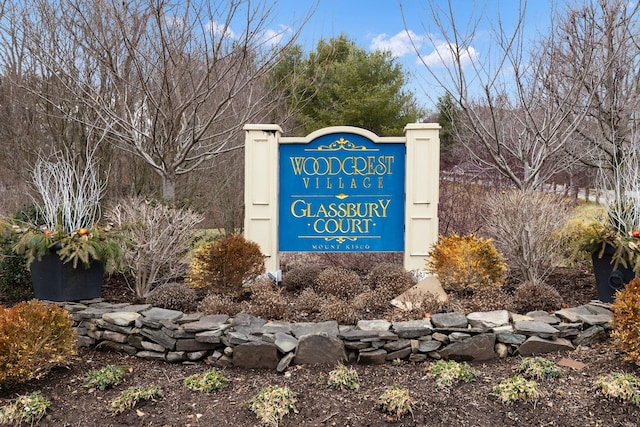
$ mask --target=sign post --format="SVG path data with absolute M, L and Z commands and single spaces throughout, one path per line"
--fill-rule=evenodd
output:
M 404 252 L 405 269 L 423 269 L 428 252 L 437 239 L 437 214 L 439 175 L 439 141 L 437 124 L 409 124 L 405 129 L 405 137 L 380 137 L 366 130 L 352 127 L 332 127 L 319 130 L 303 138 L 282 137 L 278 125 L 246 125 L 245 162 L 245 237 L 259 244 L 266 257 L 267 271 L 279 270 L 278 252 Z

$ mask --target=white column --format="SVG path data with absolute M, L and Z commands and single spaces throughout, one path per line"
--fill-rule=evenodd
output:
M 243 128 L 246 132 L 245 145 L 245 208 L 244 237 L 258 244 L 266 257 L 265 266 L 267 271 L 279 271 L 278 240 L 278 180 L 279 174 L 278 145 L 282 130 L 277 124 L 248 124 Z
M 406 193 L 405 206 L 405 238 L 404 267 L 408 270 L 418 269 L 425 270 L 427 254 L 438 239 L 439 164 L 440 157 L 439 142 L 439 132 L 440 126 L 436 123 L 421 123 L 419 124 L 409 124 L 405 127 L 406 145 L 406 162 L 405 189 Z

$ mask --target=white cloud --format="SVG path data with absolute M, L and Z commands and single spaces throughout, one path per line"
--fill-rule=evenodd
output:
M 416 47 L 418 50 L 426 37 L 420 36 L 409 30 L 409 31 L 403 31 L 391 37 L 384 33 L 378 35 L 374 37 L 370 45 L 370 49 L 373 50 L 390 51 L 393 56 L 400 57 L 415 52 Z
M 456 51 L 455 44 L 442 41 L 437 43 L 433 47 L 433 51 L 425 55 L 421 55 L 418 59 L 418 64 L 424 64 L 429 67 L 446 67 L 450 66 L 454 63 L 455 53 Z M 479 58 L 478 50 L 470 46 L 460 51 L 460 62 L 463 67 L 468 65 Z
M 235 39 L 237 36 L 230 27 L 226 27 L 214 21 L 210 21 L 208 25 L 208 30 L 217 36 L 225 37 Z
M 286 34 L 292 34 L 292 29 L 286 25 L 280 24 L 278 30 L 271 29 L 267 29 L 264 34 L 263 37 L 264 42 L 269 45 L 276 45 L 280 43 Z

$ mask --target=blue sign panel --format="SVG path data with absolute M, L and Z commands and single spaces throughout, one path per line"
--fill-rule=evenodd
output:
M 321 136 L 306 144 L 280 144 L 279 251 L 317 252 L 404 251 L 404 199 L 405 145 L 400 143 L 376 143 L 361 135 L 350 133 L 334 133 Z

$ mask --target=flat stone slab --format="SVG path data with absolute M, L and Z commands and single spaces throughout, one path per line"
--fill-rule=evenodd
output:
M 386 363 L 387 352 L 382 349 L 377 349 L 370 351 L 361 351 L 358 356 L 358 363 L 371 365 L 382 364 Z
M 495 347 L 496 335 L 491 333 L 474 336 L 463 341 L 453 343 L 438 351 L 438 352 L 442 358 L 447 359 L 466 361 L 483 360 L 488 360 L 496 358 Z
M 119 326 L 130 326 L 134 325 L 136 320 L 142 316 L 136 312 L 112 312 L 110 313 L 104 313 L 102 316 L 102 320 L 113 324 Z
M 391 322 L 384 320 L 359 320 L 356 325 L 358 329 L 362 330 L 366 330 L 385 331 L 389 330 L 392 324 Z
M 403 310 L 411 310 L 420 307 L 421 302 L 425 296 L 432 296 L 441 302 L 446 302 L 448 297 L 437 277 L 433 275 L 426 277 L 408 290 L 391 301 L 392 305 Z
M 560 331 L 547 323 L 534 321 L 520 321 L 514 323 L 514 332 L 530 336 L 532 335 L 537 336 L 544 338 L 554 338 L 559 335 Z
M 427 335 L 431 333 L 433 329 L 431 322 L 427 319 L 423 319 L 421 320 L 416 320 L 396 322 L 392 323 L 392 329 L 398 337 L 403 338 L 415 338 Z
M 184 315 L 181 311 L 165 309 L 156 307 L 152 307 L 152 308 L 141 313 L 146 320 L 158 320 L 156 321 L 165 320 L 176 320 L 182 317 Z
M 431 322 L 435 328 L 465 328 L 468 326 L 468 322 L 467 318 L 464 313 L 458 312 L 453 312 L 449 313 L 436 313 L 431 316 Z
M 496 311 L 482 312 L 474 312 L 467 315 L 467 320 L 471 326 L 477 328 L 490 329 L 504 326 L 509 324 L 510 320 L 508 310 L 494 310 Z
M 516 353 L 522 356 L 529 356 L 537 354 L 541 354 L 564 351 L 574 350 L 574 347 L 571 342 L 563 338 L 559 338 L 555 340 L 546 339 L 536 336 L 532 336 L 524 342 L 518 349 Z
M 195 322 L 185 323 L 182 325 L 182 329 L 187 332 L 200 332 L 210 330 L 218 329 L 226 322 L 221 322 L 214 320 L 210 320 L 203 318 Z
M 274 344 L 280 352 L 285 354 L 290 352 L 296 349 L 298 345 L 298 340 L 292 336 L 284 333 L 279 332 L 275 334 L 275 340 Z
M 333 337 L 337 337 L 339 333 L 338 324 L 336 321 L 326 321 L 317 323 L 313 322 L 307 322 L 295 323 L 291 325 L 291 331 L 294 336 L 298 338 L 305 335 L 314 334 L 325 333 L 329 336 Z

